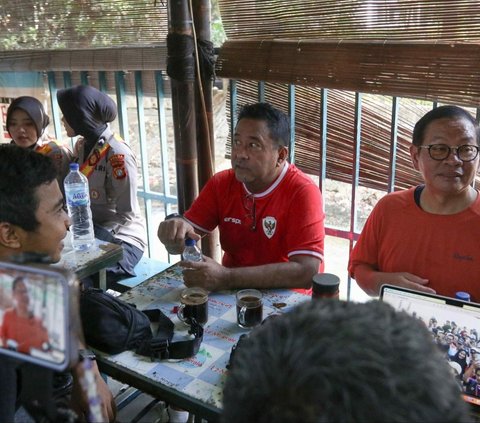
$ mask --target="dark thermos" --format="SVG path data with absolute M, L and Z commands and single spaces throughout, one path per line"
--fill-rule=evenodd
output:
M 314 276 L 312 282 L 312 299 L 321 298 L 328 298 L 339 299 L 339 287 L 340 281 L 339 277 L 333 274 L 327 273 L 319 273 Z

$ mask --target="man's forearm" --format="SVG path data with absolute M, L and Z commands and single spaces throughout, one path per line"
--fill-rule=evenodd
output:
M 296 262 L 284 262 L 250 267 L 230 268 L 227 273 L 225 289 L 256 288 L 260 289 L 277 288 L 310 288 L 313 275 L 318 271 Z
M 354 277 L 357 283 L 368 295 L 373 296 L 379 296 L 381 281 L 382 273 L 375 271 L 372 267 L 368 265 L 360 264 L 355 269 L 355 273 Z

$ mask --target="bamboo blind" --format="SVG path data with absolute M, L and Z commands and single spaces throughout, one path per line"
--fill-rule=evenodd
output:
M 122 47 L 91 49 L 80 49 L 72 50 L 68 49 L 46 50 L 28 50 L 0 51 L 0 71 L 72 71 L 82 71 L 86 70 L 93 71 L 124 70 L 162 70 L 166 69 L 167 48 L 165 43 L 142 47 Z
M 380 1 L 364 0 L 219 0 L 221 15 L 227 38 L 232 41 L 239 38 L 260 39 L 309 39 L 320 38 L 362 40 L 399 40 L 412 41 L 439 40 L 480 42 L 480 3 L 476 0 L 384 0 Z
M 267 81 L 266 99 L 284 110 L 288 109 L 286 83 L 296 84 L 296 164 L 308 173 L 318 173 L 320 161 L 320 88 L 328 88 L 327 177 L 351 184 L 354 141 L 354 91 L 377 95 L 363 95 L 359 184 L 383 190 L 387 190 L 391 136 L 391 99 L 382 95 L 405 97 L 400 100 L 395 190 L 420 183 L 419 174 L 412 168 L 408 150 L 414 123 L 433 106 L 415 98 L 478 108 L 480 95 L 480 3 L 476 0 L 386 0 L 380 1 L 356 0 L 219 0 L 223 23 L 228 40 L 221 48 L 217 64 L 217 75 L 241 80 L 238 86 L 239 105 L 257 101 L 256 81 Z
M 289 83 L 378 94 L 406 97 L 464 105 L 476 105 L 480 96 L 480 44 L 438 42 L 434 43 L 424 42 L 369 41 L 289 40 L 236 40 L 226 42 L 221 50 L 217 65 L 217 74 L 228 78 L 261 80 L 270 82 Z

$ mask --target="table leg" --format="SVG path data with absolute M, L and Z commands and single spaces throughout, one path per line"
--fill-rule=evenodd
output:
M 106 291 L 107 287 L 106 286 L 106 269 L 103 269 L 99 271 L 99 288 L 103 290 L 104 291 Z

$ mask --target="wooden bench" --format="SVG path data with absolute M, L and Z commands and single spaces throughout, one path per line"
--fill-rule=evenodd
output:
M 135 277 L 126 278 L 118 281 L 113 289 L 120 292 L 124 292 L 134 287 L 140 283 L 171 266 L 171 264 L 167 262 L 164 262 L 143 256 L 139 262 L 134 268 L 136 275 Z

